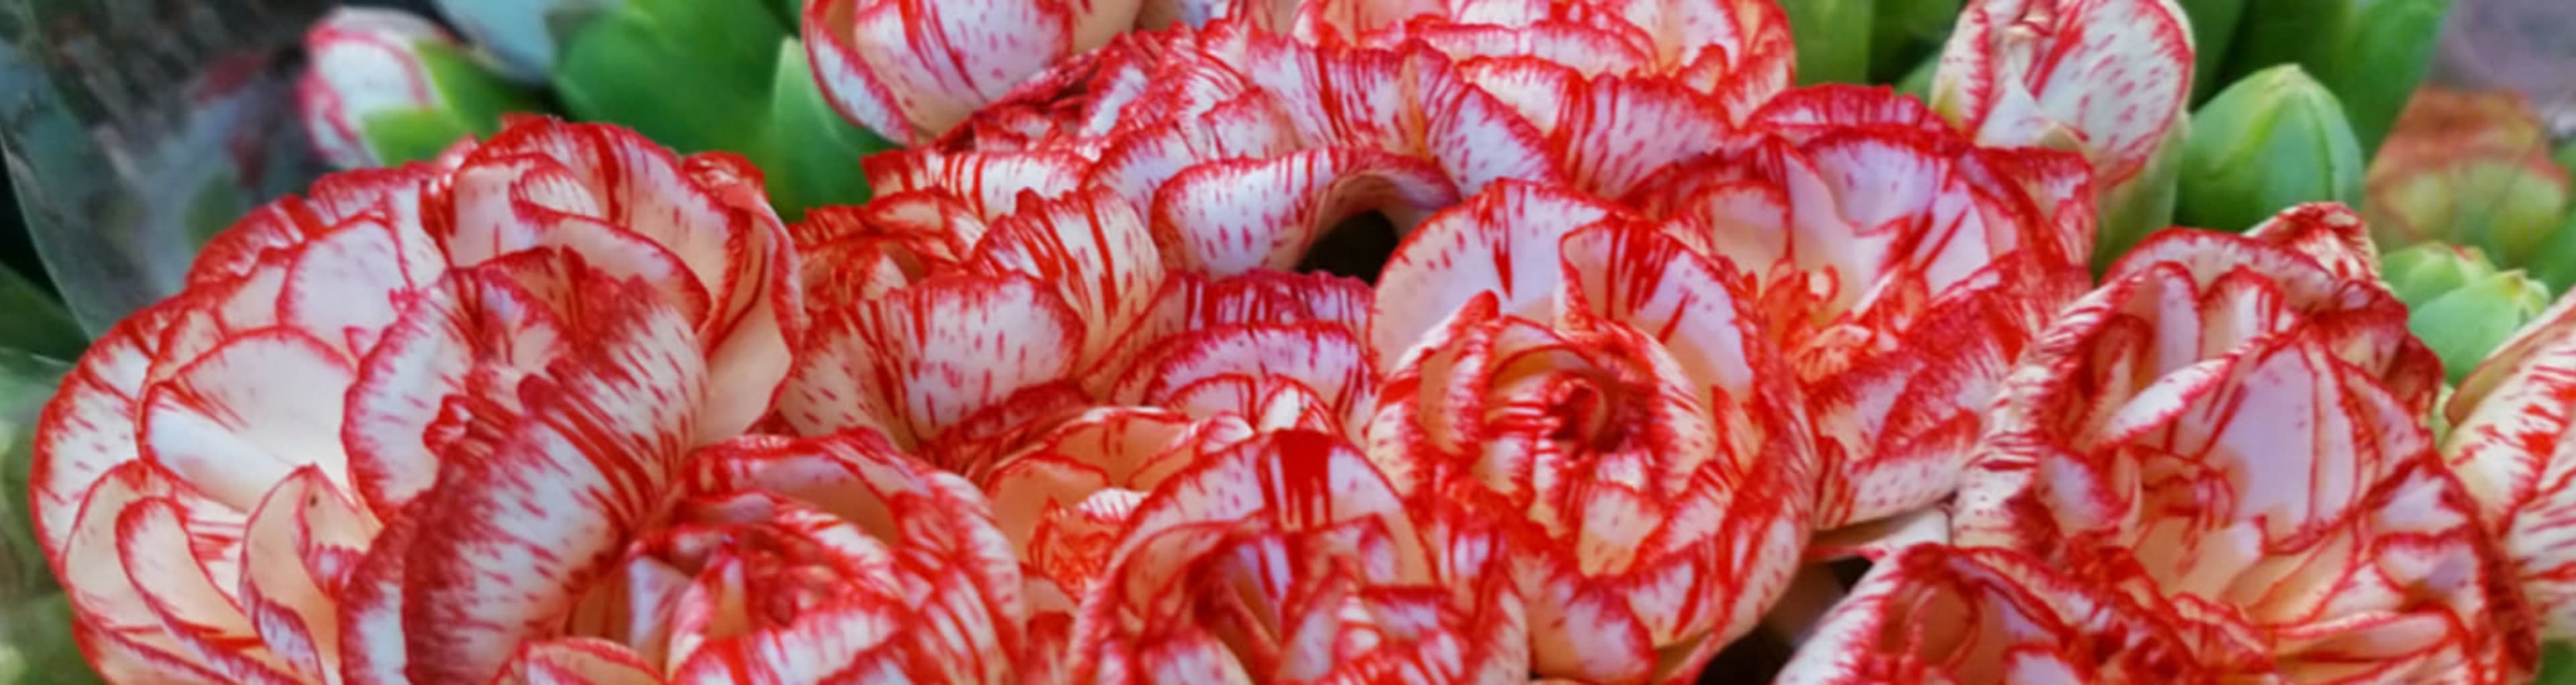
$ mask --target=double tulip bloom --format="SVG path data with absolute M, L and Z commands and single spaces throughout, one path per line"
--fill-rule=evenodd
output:
M 2189 48 L 2124 43 L 2112 19 L 2177 20 L 2158 2 L 1986 2 L 1971 12 L 1993 35 L 1952 46 L 1968 87 L 1934 108 L 1878 88 L 1793 88 L 1785 15 L 1766 1 L 1105 2 L 1026 5 L 819 0 L 803 22 L 823 90 L 852 119 L 914 145 L 860 162 L 875 198 L 784 222 L 764 203 L 761 173 L 729 154 L 678 156 L 622 130 L 524 118 L 418 165 L 344 173 L 254 213 L 206 248 L 183 294 L 132 317 L 84 358 L 40 426 L 33 509 L 92 661 L 115 682 L 1686 683 L 1773 618 L 1810 561 L 1860 556 L 1873 570 L 1815 624 L 1784 682 L 2068 681 L 2507 682 L 2534 667 L 2537 626 L 2574 631 L 2554 539 L 2570 316 L 2562 304 L 2448 397 L 2449 434 L 2423 427 L 2444 387 L 2440 360 L 2413 337 L 2356 217 L 2330 205 L 2298 207 L 2245 236 L 2176 232 L 2149 239 L 2096 286 L 2088 269 L 2104 208 L 2172 136 L 2162 94 L 2136 93 L 2136 112 L 2061 111 L 2090 81 L 2020 78 L 2051 35 L 2098 69 L 2189 72 Z M 1400 236 L 1383 263 L 1352 278 L 1309 268 L 1370 225 Z M 1931 640 L 1905 625 L 1959 626 L 1959 636 Z

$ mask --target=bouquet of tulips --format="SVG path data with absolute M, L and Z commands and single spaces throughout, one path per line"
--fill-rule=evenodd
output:
M 2416 92 L 2446 0 L 807 0 L 444 0 L 444 23 L 389 9 L 340 9 L 312 28 L 299 102 L 316 149 L 345 170 L 246 214 L 200 248 L 182 290 L 107 329 L 30 397 L 23 471 L 20 554 L 61 585 L 58 598 L 14 609 L 0 670 L 119 683 L 2391 683 L 2531 683 L 2576 627 L 2576 302 L 2567 173 L 2526 107 L 2498 95 Z

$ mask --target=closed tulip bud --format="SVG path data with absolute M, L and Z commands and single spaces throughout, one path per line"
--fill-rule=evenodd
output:
M 2456 384 L 2524 324 L 2539 316 L 2552 301 L 2550 288 L 2517 270 L 2500 270 L 2480 249 L 2436 243 L 2426 243 L 2389 253 L 2382 258 L 2382 277 L 2393 292 L 2410 307 L 2409 329 L 2441 358 L 2449 380 Z
M 2298 63 L 2336 94 L 2346 109 L 2357 138 L 2366 154 L 2376 151 L 2426 74 L 2439 41 L 2438 36 L 2453 0 L 2248 0 L 2227 72 L 2239 76 L 2280 63 Z
M 2242 230 L 2289 206 L 2307 202 L 2330 201 L 2349 204 L 2359 201 L 2365 167 L 2360 151 L 2337 99 L 2296 65 L 2282 65 L 2253 74 L 2228 87 L 2196 113 L 2186 144 L 2179 183 L 2176 220 L 2185 225 L 2226 230 Z
M 1870 0 L 1781 0 L 1780 5 L 1787 14 L 1795 41 L 1798 79 L 1801 84 L 1866 82 L 1872 52 L 1874 3 Z
M 429 159 L 461 137 L 496 131 L 502 113 L 534 109 L 532 96 L 470 59 L 453 35 L 424 18 L 395 10 L 372 8 L 340 8 L 321 20 L 305 36 L 312 64 L 298 86 L 299 107 L 318 152 L 326 162 L 341 168 L 371 167 Z

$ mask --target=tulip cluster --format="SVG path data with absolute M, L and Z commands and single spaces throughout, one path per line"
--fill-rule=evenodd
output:
M 2576 503 L 2576 308 L 2464 251 L 2382 256 L 2358 213 L 2305 197 L 2360 183 L 2347 169 L 2317 189 L 2226 194 L 2210 203 L 2281 203 L 2242 233 L 2167 228 L 2181 168 L 2226 169 L 2312 143 L 2355 158 L 2351 136 L 2210 143 L 2187 131 L 2194 42 L 2173 0 L 1969 0 L 1924 102 L 1879 86 L 1798 86 L 1790 14 L 1769 0 L 1259 0 L 1059 3 L 812 0 L 801 16 L 815 100 L 907 147 L 853 160 L 868 200 L 782 215 L 762 166 L 732 152 L 674 152 L 650 131 L 521 115 L 471 122 L 498 94 L 415 69 L 395 88 L 360 75 L 310 88 L 328 142 L 354 160 L 421 160 L 344 172 L 245 216 L 199 255 L 184 292 L 127 319 L 81 358 L 37 426 L 30 511 L 90 664 L 115 683 L 1695 683 L 1737 676 L 1711 664 L 1749 638 L 1798 642 L 1779 683 L 2514 683 L 2538 669 L 2543 639 L 2576 638 L 2576 557 L 2562 541 Z M 582 16 L 609 28 L 504 39 L 526 22 L 470 28 L 537 73 L 560 73 L 678 15 L 680 3 L 636 1 Z M 458 45 L 435 27 L 351 11 L 315 72 L 324 81 Z M 2211 107 L 2300 132 L 2338 106 L 2292 67 L 2223 93 Z M 2520 318 L 2436 342 L 2409 305 L 2469 323 L 2496 297 L 2521 303 Z

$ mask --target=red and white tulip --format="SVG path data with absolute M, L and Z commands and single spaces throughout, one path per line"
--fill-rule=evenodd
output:
M 1739 120 L 1794 82 L 1794 48 L 1787 16 L 1776 2 L 1755 0 L 1308 0 L 1297 7 L 1294 32 L 1307 41 L 1393 47 L 1417 40 L 1468 65 L 1486 58 L 1527 57 L 1570 68 L 1586 76 L 1648 77 L 1710 96 L 1724 113 Z
M 1928 99 L 1931 107 L 1982 144 L 2013 147 L 2035 146 L 2080 152 L 2093 163 L 2102 216 L 2100 248 L 2104 257 L 2116 257 L 2151 232 L 2168 227 L 2174 204 L 2174 179 L 2186 126 L 2194 53 L 2188 18 L 2175 0 L 1974 0 L 1966 5 L 1941 56 Z
M 881 681 L 957 683 L 1020 683 L 1026 605 L 1019 570 L 980 493 L 964 480 L 902 455 L 878 435 L 856 431 L 818 438 L 749 437 L 708 447 L 690 460 L 681 499 L 665 521 L 634 541 L 610 575 L 593 585 L 564 620 L 564 636 L 523 647 L 511 670 L 524 682 L 653 683 L 813 682 L 854 675 Z
M 2032 555 L 2007 549 L 1926 545 L 1907 548 L 1878 563 L 1824 620 L 1775 681 L 1781 685 L 1859 685 L 1867 683 L 1991 683 L 1996 685 L 2214 683 L 2262 668 L 2268 657 L 2247 644 L 2183 619 L 2184 612 L 2161 597 L 2143 568 L 2118 557 L 2055 565 Z
M 1534 673 L 1599 682 L 1688 682 L 1725 644 L 1746 633 L 1787 585 L 1807 536 L 1815 477 L 1803 410 L 1785 363 L 1757 329 L 1740 277 L 1637 216 L 1580 195 L 1516 182 L 1499 184 L 1430 220 L 1400 248 L 1380 279 L 1369 344 L 1388 377 L 1367 435 L 1371 458 L 1404 490 L 1424 499 L 1461 501 L 1473 515 L 1504 521 L 1515 541 L 1510 564 L 1528 601 Z
M 2576 560 L 2562 541 L 2571 515 L 2576 515 L 2576 494 L 2565 475 L 2576 466 L 2576 433 L 2570 422 L 2576 405 L 2576 298 L 2565 297 L 2502 346 L 2462 382 L 2444 407 L 2450 426 L 2441 450 L 2491 522 L 2522 586 L 2542 618 L 2544 636 L 2553 640 L 2576 637 Z
M 2348 209 L 2314 204 L 2293 209 L 2247 236 L 2173 230 L 2150 239 L 2113 268 L 2104 286 L 2073 305 L 2015 369 L 1953 508 L 1953 544 L 2008 548 L 2062 569 L 2105 547 L 2135 563 L 2185 619 L 2270 658 L 2250 675 L 2296 682 L 2515 683 L 2536 665 L 2533 618 L 2469 491 L 2445 469 L 2421 420 L 2441 382 L 2439 362 L 2405 330 L 2405 311 L 2371 274 L 2364 230 Z
M 758 175 L 730 156 L 679 157 L 621 130 L 527 118 L 486 142 L 461 144 L 436 164 L 345 173 L 255 212 L 204 248 L 182 293 L 123 322 L 85 356 L 46 413 L 36 436 L 32 511 L 49 557 L 73 598 L 81 632 L 100 671 L 120 682 L 399 682 L 489 678 L 614 562 L 628 534 L 655 518 L 687 449 L 748 427 L 784 378 L 801 314 L 783 227 L 762 201 Z
M 1455 509 L 1415 507 L 1358 448 L 1332 433 L 1287 429 L 1244 442 L 1188 465 L 1136 505 L 1099 587 L 1085 596 L 1074 630 L 1069 682 L 1205 683 L 1330 682 L 1356 680 L 1425 683 L 1521 683 L 1530 678 L 1528 616 L 1502 554 L 1505 538 Z
M 1943 127 L 1930 111 L 1885 89 L 1829 86 L 1791 91 L 1756 113 L 1747 134 L 1726 152 L 1666 168 L 1630 198 L 1696 249 L 1736 265 L 1752 284 L 1751 306 L 1804 385 L 1824 470 L 1816 524 L 1826 531 L 1925 510 L 1951 494 L 2005 373 L 2057 311 L 2086 290 L 2094 213 L 2082 159 L 2041 149 L 1980 149 Z

